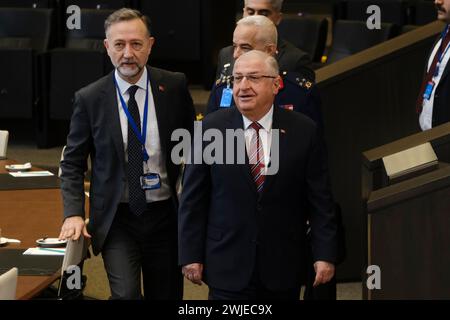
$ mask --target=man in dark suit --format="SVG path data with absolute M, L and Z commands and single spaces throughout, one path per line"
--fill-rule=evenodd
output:
M 75 93 L 74 110 L 61 168 L 61 185 L 64 207 L 64 221 L 59 238 L 76 240 L 81 234 L 92 239 L 94 254 L 102 253 L 113 299 L 141 299 L 141 269 L 143 274 L 144 294 L 146 299 L 181 299 L 183 286 L 181 271 L 177 263 L 177 223 L 176 214 L 178 206 L 176 182 L 180 174 L 180 167 L 173 164 L 170 157 L 172 147 L 171 132 L 179 127 L 191 131 L 195 112 L 184 75 L 146 66 L 153 43 L 147 18 L 134 9 L 120 9 L 109 16 L 105 22 L 105 47 L 116 70 Z M 83 183 L 89 155 L 91 160 L 90 208 L 89 225 L 85 226 L 84 197 Z
M 417 111 L 419 115 L 419 123 L 422 130 L 427 130 L 439 125 L 450 121 L 450 65 L 449 61 L 450 57 L 450 0 L 435 0 L 438 16 L 438 20 L 445 22 L 445 27 L 439 39 L 435 44 L 429 57 L 424 78 L 422 84 L 417 103 Z
M 315 75 L 313 70 L 309 67 L 311 64 L 311 59 L 307 53 L 299 49 L 284 39 L 278 38 L 275 56 L 279 66 L 279 69 L 283 71 L 296 72 L 302 76 L 315 82 Z M 244 0 L 243 17 L 255 15 L 260 15 L 265 16 L 271 20 L 276 26 L 281 22 L 282 16 L 281 8 L 282 9 L 283 0 Z M 229 46 L 228 47 L 222 48 L 219 53 L 216 75 L 216 79 L 220 77 L 220 75 L 228 70 L 232 71 L 234 62 L 233 55 L 237 47 Z
M 334 275 L 334 264 L 336 257 L 336 225 L 324 146 L 316 124 L 304 115 L 288 111 L 272 105 L 280 83 L 276 59 L 262 52 L 254 50 L 244 54 L 236 60 L 233 73 L 234 79 L 233 94 L 237 108 L 229 108 L 215 112 L 204 118 L 203 125 L 204 132 L 212 131 L 230 137 L 230 131 L 236 135 L 232 149 L 228 141 L 213 151 L 216 156 L 222 154 L 226 161 L 207 162 L 187 164 L 179 212 L 179 260 L 186 278 L 199 284 L 204 280 L 210 288 L 209 299 L 299 299 L 300 287 L 305 280 L 306 228 L 306 220 L 310 221 L 313 258 L 316 273 L 314 285 L 328 282 Z M 198 159 L 198 152 L 206 153 L 213 146 L 205 141 L 203 147 L 194 145 L 194 158 Z
M 281 70 L 281 84 L 275 99 L 275 104 L 282 108 L 294 111 L 301 112 L 309 117 L 318 124 L 322 130 L 323 125 L 320 96 L 312 79 L 303 77 L 299 73 Z M 271 20 L 261 15 L 254 15 L 243 18 L 237 22 L 233 37 L 234 52 L 233 61 L 246 52 L 254 49 L 265 52 L 273 56 L 276 56 L 276 45 L 278 36 L 276 28 Z M 207 114 L 222 108 L 234 107 L 235 103 L 231 95 L 231 89 L 233 85 L 231 74 L 232 68 L 230 64 L 213 86 L 207 105 Z

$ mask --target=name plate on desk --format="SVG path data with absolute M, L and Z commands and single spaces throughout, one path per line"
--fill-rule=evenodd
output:
M 430 143 L 429 142 L 420 145 L 382 158 L 387 175 L 390 181 L 397 180 L 402 180 L 420 173 L 432 170 L 438 166 L 438 159 Z

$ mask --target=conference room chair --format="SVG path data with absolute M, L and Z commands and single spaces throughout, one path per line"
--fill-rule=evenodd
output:
M 61 270 L 61 276 L 58 287 L 58 293 L 57 298 L 60 300 L 74 300 L 83 298 L 83 291 L 86 285 L 87 277 L 82 274 L 84 260 L 90 257 L 89 251 L 90 241 L 82 236 L 76 241 L 68 240 Z M 70 277 L 75 274 L 74 267 L 79 268 L 81 277 L 80 288 L 70 288 L 67 282 L 71 283 Z M 88 224 L 89 220 L 86 220 L 86 224 Z
M 55 0 L 19 0 L 21 1 L 15 0 L 0 0 L 0 7 L 4 7 L 25 8 L 52 8 L 55 4 Z
M 17 283 L 18 275 L 18 270 L 17 268 L 13 268 L 8 271 L 0 276 L 0 300 L 15 300 L 16 294 Z
M 50 119 L 61 120 L 69 120 L 72 113 L 73 101 L 74 93 L 81 88 L 105 75 L 110 70 L 112 70 L 112 66 L 108 59 L 103 43 L 105 36 L 103 24 L 107 16 L 113 11 L 109 10 L 82 9 L 81 12 L 81 28 L 72 30 L 66 29 L 65 38 L 65 44 L 63 48 L 55 48 L 49 52 L 43 72 L 44 79 L 41 80 L 48 84 L 46 102 L 49 111 L 48 115 Z
M 346 20 L 355 20 L 366 21 L 371 14 L 367 14 L 367 8 L 371 5 L 376 5 L 380 7 L 381 15 L 381 22 L 392 23 L 399 25 L 399 26 L 410 23 L 411 18 L 410 15 L 410 6 L 408 0 L 346 0 Z
M 414 25 L 405 25 L 401 27 L 401 29 L 400 33 L 403 34 L 414 30 L 418 28 L 420 26 Z
M 64 2 L 66 7 L 70 5 L 76 5 L 80 7 L 82 9 L 117 9 L 125 7 L 130 7 L 130 2 L 132 1 L 124 0 L 65 0 Z
M 415 7 L 414 24 L 419 25 L 424 25 L 432 22 L 436 20 L 437 18 L 436 8 L 434 4 L 434 1 L 430 0 L 418 0 L 416 3 Z
M 328 20 L 324 18 L 321 19 L 308 17 L 290 16 L 285 16 L 278 27 L 278 32 L 280 37 L 290 42 L 298 48 L 308 53 L 314 62 L 320 62 L 325 48 L 328 29 Z
M 332 44 L 328 56 L 327 63 L 332 63 L 366 49 L 383 42 L 397 35 L 398 33 L 398 28 L 396 25 L 389 23 L 382 23 L 380 31 L 376 29 L 372 30 L 368 29 L 365 22 L 359 21 L 337 20 L 334 27 Z
M 37 55 L 47 50 L 52 45 L 51 32 L 53 20 L 53 9 L 14 8 L 0 8 L 0 68 L 3 72 L 0 81 L 0 119 L 32 119 L 34 110 L 37 106 L 39 102 L 40 92 L 37 77 L 38 64 Z
M 7 151 L 9 135 L 9 132 L 5 130 L 0 130 L 0 160 L 8 158 L 7 157 Z

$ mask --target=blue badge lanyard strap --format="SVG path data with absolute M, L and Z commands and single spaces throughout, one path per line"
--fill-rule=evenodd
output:
M 127 117 L 129 125 L 131 125 L 132 129 L 136 136 L 138 138 L 142 145 L 143 158 L 144 162 L 147 162 L 149 158 L 148 152 L 146 150 L 145 146 L 147 126 L 148 108 L 148 102 L 149 78 L 149 74 L 146 84 L 146 95 L 144 107 L 144 115 L 142 127 L 142 136 L 139 131 L 137 126 L 132 116 L 129 111 L 124 99 L 120 92 L 120 90 L 116 80 L 114 76 L 114 81 L 119 95 L 122 107 Z
M 438 57 L 437 64 L 438 64 L 434 74 L 433 77 L 434 77 L 438 76 L 440 68 L 440 65 L 447 52 L 450 47 L 450 42 L 447 44 L 446 48 L 443 48 L 444 42 L 444 40 L 447 34 L 450 30 L 450 25 L 447 25 L 445 29 L 443 31 L 441 35 L 441 43 L 439 49 L 437 53 Z

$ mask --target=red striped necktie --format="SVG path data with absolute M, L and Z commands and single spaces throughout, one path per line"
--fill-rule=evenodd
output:
M 257 191 L 261 192 L 263 188 L 265 177 L 264 171 L 265 169 L 264 152 L 261 139 L 259 134 L 259 130 L 263 127 L 257 122 L 251 122 L 253 123 L 249 126 L 256 131 L 252 136 L 250 143 L 249 158 L 249 163 L 251 167 L 251 173 L 256 186 Z

